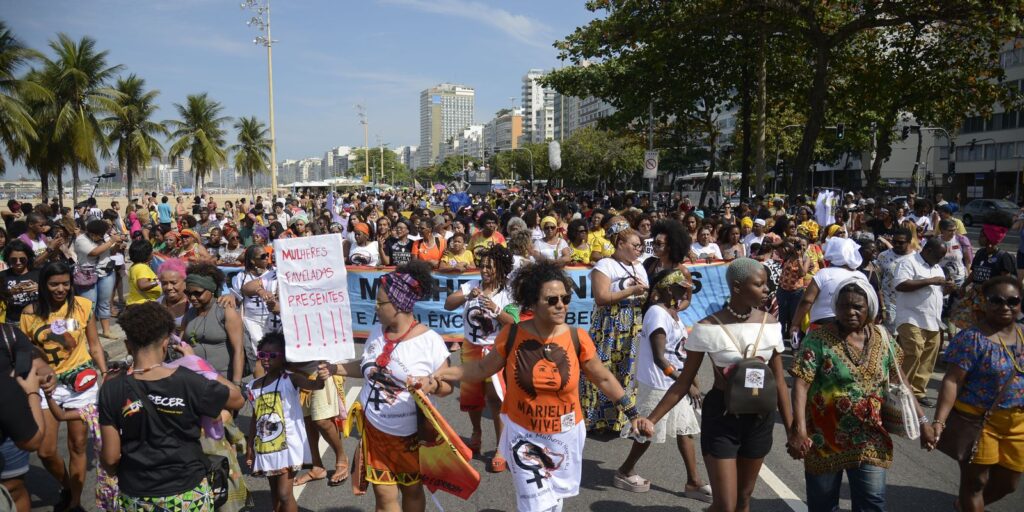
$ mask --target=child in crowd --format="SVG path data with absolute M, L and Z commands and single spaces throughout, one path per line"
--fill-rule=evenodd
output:
M 159 299 L 162 293 L 158 279 L 151 266 L 153 248 L 151 244 L 143 240 L 137 240 L 132 242 L 129 248 L 129 257 L 132 262 L 129 272 L 129 292 L 127 298 L 127 305 L 131 305 Z
M 304 463 L 311 461 L 311 454 L 303 418 L 299 389 L 315 390 L 324 388 L 323 379 L 311 380 L 303 374 L 287 371 L 285 361 L 285 342 L 283 334 L 273 332 L 265 335 L 258 346 L 257 358 L 267 374 L 249 383 L 248 396 L 254 410 L 247 443 L 246 460 L 254 475 L 268 477 L 274 510 L 280 512 L 297 512 L 298 507 L 293 494 L 293 479 Z

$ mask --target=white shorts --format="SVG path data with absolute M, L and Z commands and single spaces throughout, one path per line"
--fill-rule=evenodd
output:
M 583 452 L 586 435 L 584 422 L 580 422 L 566 432 L 551 434 L 539 434 L 528 430 L 510 420 L 507 415 L 502 414 L 503 430 L 499 444 L 499 449 L 507 461 L 516 491 L 516 510 L 520 512 L 542 512 L 561 509 L 563 499 L 578 495 L 582 470 Z
M 654 443 L 664 443 L 669 435 L 675 436 L 686 435 L 695 435 L 700 433 L 700 424 L 689 396 L 684 396 L 655 426 L 654 435 L 649 439 Z M 637 381 L 637 396 L 636 400 L 638 412 L 642 416 L 649 416 L 668 390 L 657 389 Z
M 52 394 L 54 401 L 64 409 L 68 410 L 79 409 L 83 408 L 91 404 L 95 405 L 98 401 L 98 395 L 99 385 L 97 384 L 82 392 L 76 393 L 70 388 L 62 384 L 58 384 Z

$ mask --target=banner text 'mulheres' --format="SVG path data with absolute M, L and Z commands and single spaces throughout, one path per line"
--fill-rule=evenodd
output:
M 315 246 L 311 247 L 298 247 L 281 250 L 282 257 L 284 260 L 295 261 L 306 260 L 325 257 L 328 256 L 328 249 L 325 247 L 320 247 Z

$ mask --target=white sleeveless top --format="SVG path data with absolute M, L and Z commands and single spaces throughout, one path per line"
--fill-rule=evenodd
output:
M 761 328 L 761 322 L 755 323 L 732 323 L 723 325 L 698 323 L 693 328 L 686 342 L 686 350 L 707 353 L 715 365 L 719 367 L 728 367 L 740 361 L 743 357 L 736 345 L 738 344 L 745 350 L 750 350 L 757 339 L 758 333 Z M 766 323 L 758 346 L 757 355 L 767 362 L 775 352 L 783 352 L 784 348 L 780 323 Z M 726 328 L 736 341 L 732 340 L 726 332 Z

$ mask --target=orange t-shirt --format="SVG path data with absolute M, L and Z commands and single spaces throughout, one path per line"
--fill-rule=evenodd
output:
M 533 432 L 547 434 L 565 432 L 583 420 L 579 397 L 580 365 L 596 356 L 596 348 L 586 330 L 578 330 L 580 350 L 578 359 L 569 330 L 549 340 L 548 345 L 552 345 L 545 358 L 544 344 L 522 326 L 517 329 L 517 339 L 514 345 L 516 354 L 511 360 L 506 352 L 510 326 L 505 326 L 497 336 L 494 347 L 506 360 L 506 392 L 501 411 L 518 425 Z M 529 372 L 519 372 L 520 367 L 529 368 Z
M 440 261 L 446 247 L 446 243 L 442 237 L 435 236 L 435 246 L 432 248 L 426 247 L 428 246 L 420 241 L 416 241 L 413 245 L 412 251 L 414 258 L 432 263 L 436 263 Z

